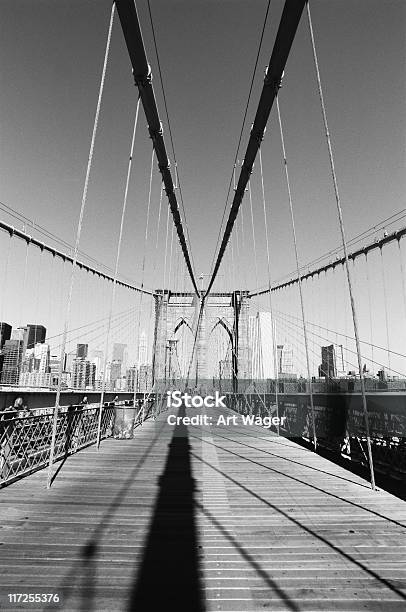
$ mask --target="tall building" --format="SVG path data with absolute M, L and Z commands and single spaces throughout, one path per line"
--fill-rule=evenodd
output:
M 319 368 L 319 377 L 332 378 L 336 378 L 337 373 L 336 364 L 335 348 L 334 345 L 330 345 L 326 346 L 321 346 L 321 354 L 322 362 Z
M 60 362 L 60 358 L 56 355 L 51 355 L 49 361 L 49 367 L 50 373 L 54 375 L 58 375 L 59 374 Z
M 34 348 L 35 344 L 40 343 L 44 343 L 46 336 L 46 329 L 43 325 L 27 324 L 26 327 L 28 331 L 27 345 L 27 349 L 31 349 Z
M 113 347 L 112 356 L 112 361 L 120 361 L 122 364 L 124 361 L 125 353 L 127 348 L 127 344 L 119 343 L 114 343 Z
M 11 334 L 12 328 L 9 324 L 4 322 L 0 322 L 0 349 L 2 349 L 4 345 L 5 342 L 11 338 Z
M 127 390 L 131 392 L 133 392 L 137 389 L 138 377 L 138 371 L 137 367 L 134 366 L 127 369 Z
M 51 355 L 49 359 L 49 363 L 50 383 L 51 386 L 56 386 L 58 383 L 60 365 L 61 361 L 58 355 Z M 62 373 L 62 380 L 61 384 L 65 387 L 63 388 L 70 387 L 71 377 L 71 373 L 63 370 Z
M 77 344 L 76 357 L 78 358 L 85 359 L 87 358 L 88 350 L 88 344 Z
M 152 389 L 152 365 L 140 365 L 138 373 L 138 391 L 146 393 Z
M 34 357 L 38 366 L 38 371 L 43 373 L 48 372 L 49 366 L 50 348 L 48 344 L 44 343 L 37 343 L 34 347 Z
M 275 364 L 271 313 L 263 311 L 249 317 L 249 340 L 250 352 L 251 376 L 254 380 L 263 378 L 267 379 L 271 379 L 275 378 Z
M 21 373 L 37 371 L 44 373 L 48 372 L 49 358 L 49 345 L 44 343 L 36 343 L 34 347 L 26 350 L 21 365 Z
M 96 378 L 98 379 L 101 377 L 103 369 L 103 358 L 104 356 L 103 351 L 99 350 L 93 350 L 91 353 L 90 361 L 95 364 L 96 368 Z
M 72 387 L 75 389 L 94 389 L 95 383 L 95 377 L 96 365 L 85 359 L 77 358 L 73 361 L 72 372 Z
M 278 344 L 277 347 L 277 359 L 278 375 L 282 377 L 288 375 L 293 374 L 293 350 L 291 346 L 287 344 Z
M 114 390 L 116 381 L 117 380 L 121 377 L 121 361 L 117 360 L 113 361 L 112 360 L 110 371 L 110 382 Z
M 143 330 L 140 335 L 139 341 L 138 354 L 138 366 L 147 364 L 147 339 L 145 331 Z
M 70 353 L 65 353 L 64 360 L 64 365 L 63 370 L 66 371 L 72 371 L 73 360 L 77 357 L 75 352 L 68 352 Z
M 19 339 L 11 339 L 6 341 L 2 350 L 3 362 L 1 377 L 1 383 L 7 385 L 18 384 L 19 380 L 23 351 L 23 347 L 24 341 Z
M 10 340 L 12 327 L 8 324 L 4 322 L 1 322 L 0 325 L 0 382 L 1 380 L 1 375 L 3 366 L 4 356 L 2 350 L 4 345 L 7 340 Z

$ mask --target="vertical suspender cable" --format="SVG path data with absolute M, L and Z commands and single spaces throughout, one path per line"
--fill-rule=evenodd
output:
M 153 266 L 153 276 L 156 270 L 157 256 L 159 240 L 160 223 L 162 206 L 163 194 L 164 184 L 165 183 L 161 182 L 159 202 L 157 224 L 157 228 L 156 232 L 155 245 L 154 257 Z M 149 319 L 148 328 L 148 342 L 150 337 L 151 327 L 152 313 L 154 305 L 154 300 L 151 298 Z M 155 381 L 153 381 L 153 385 L 155 388 Z M 136 385 L 134 385 L 134 392 L 136 389 Z M 152 343 L 153 347 L 154 345 L 153 341 Z M 135 402 L 135 395 L 134 400 Z
M 144 284 L 146 253 L 149 231 L 149 220 L 151 204 L 152 188 L 153 170 L 154 164 L 155 150 L 156 149 L 152 148 L 150 172 L 147 211 L 145 230 L 144 241 L 143 259 L 142 263 L 141 280 L 141 288 L 143 288 Z M 140 330 L 142 311 L 143 293 L 141 293 L 139 308 L 138 321 L 138 330 L 137 334 L 138 338 L 138 358 L 140 354 Z M 136 402 L 136 385 L 134 385 L 133 405 L 135 408 Z M 145 392 L 144 395 L 143 410 L 144 412 L 145 408 Z M 143 411 L 143 416 L 145 414 Z
M 250 211 L 252 231 L 253 244 L 254 256 L 255 281 L 257 288 L 258 286 L 258 269 L 257 256 L 256 239 L 254 223 L 253 209 L 253 205 L 251 185 L 251 181 L 249 181 L 248 184 L 249 197 L 250 207 Z M 256 302 L 257 310 L 259 310 L 258 294 L 256 297 Z
M 5 258 L 4 273 L 2 288 L 1 296 L 0 317 L 0 322 L 4 321 L 4 303 L 7 289 L 7 285 L 8 271 L 12 242 L 14 229 L 9 235 L 9 239 L 7 247 L 7 254 Z M 5 330 L 1 330 L 2 333 Z
M 352 287 L 352 282 L 349 264 L 347 245 L 342 212 L 335 169 L 331 140 L 329 131 L 319 68 L 309 4 L 309 1 L 306 6 L 311 41 L 319 94 L 328 149 L 330 163 L 334 188 L 338 218 L 340 229 L 344 254 L 344 263 L 346 272 L 348 288 L 350 300 L 355 339 L 357 357 L 361 388 L 363 410 L 364 414 L 367 441 L 368 459 L 372 489 L 375 490 L 375 481 L 368 414 L 364 375 L 363 371 L 359 337 L 357 316 Z
M 300 270 L 295 219 L 293 207 L 293 203 L 287 159 L 283 127 L 282 122 L 278 95 L 276 95 L 276 103 L 282 150 L 284 168 L 288 197 L 292 233 L 298 282 L 303 330 L 305 347 L 307 373 L 308 379 L 310 401 L 314 450 L 317 450 L 317 442 L 313 394 L 313 389 L 309 356 L 309 346 L 304 304 L 302 283 Z
M 169 202 L 168 204 L 166 222 L 165 246 L 164 255 L 163 280 L 163 289 L 161 309 L 160 318 L 161 316 L 161 335 L 163 331 L 163 323 L 165 320 L 165 339 L 164 346 L 159 347 L 159 361 L 162 366 L 162 359 L 164 362 L 164 381 L 166 376 L 166 358 L 167 326 L 167 318 L 168 310 L 167 303 L 165 303 L 165 290 L 166 280 L 167 258 L 168 241 L 169 227 Z M 169 300 L 169 293 L 167 297 Z
M 127 204 L 132 165 L 135 142 L 139 111 L 140 101 L 138 97 L 134 122 L 130 151 L 128 163 L 126 181 L 121 216 L 119 234 L 117 245 L 116 257 L 111 295 L 104 351 L 104 364 L 102 386 L 100 400 L 98 420 L 97 443 L 97 449 L 100 445 L 102 418 L 105 391 L 108 356 L 110 341 L 112 315 L 114 310 L 116 296 L 117 278 L 120 257 L 125 215 Z M 143 294 L 141 291 L 141 298 Z
M 269 305 L 271 320 L 271 333 L 273 349 L 274 374 L 275 378 L 275 398 L 277 423 L 277 432 L 279 436 L 279 401 L 278 396 L 279 386 L 277 360 L 277 351 L 275 327 L 273 304 L 273 300 L 271 292 L 271 285 L 272 277 L 271 272 L 270 257 L 269 234 L 266 206 L 262 156 L 261 148 L 259 148 L 259 155 L 262 195 L 266 242 L 267 267 L 269 291 L 268 290 L 269 300 Z
M 252 234 L 253 245 L 254 257 L 255 283 L 258 288 L 258 269 L 257 256 L 256 239 L 254 222 L 253 209 L 252 191 L 251 186 L 251 182 L 249 179 L 248 184 L 248 188 L 250 207 L 250 211 Z M 257 312 L 259 312 L 259 298 L 257 294 L 256 299 L 256 304 Z M 252 376 L 253 380 L 254 388 L 255 388 L 254 376 Z M 254 364 L 254 360 L 252 360 L 251 369 Z M 253 356 L 256 361 L 256 354 Z M 257 371 L 255 367 L 255 372 Z M 254 374 L 254 370 L 252 373 Z
M 389 344 L 389 328 L 388 313 L 387 298 L 386 283 L 384 265 L 383 254 L 382 247 L 380 247 L 381 270 L 382 276 L 383 292 L 384 302 L 385 320 L 386 334 L 387 346 L 388 364 L 388 368 L 391 372 L 391 362 Z
M 402 253 L 400 242 L 400 238 L 399 237 L 397 241 L 398 245 L 400 267 L 400 269 L 402 282 L 402 286 L 403 300 L 404 308 L 405 322 L 406 320 L 406 287 L 405 282 L 404 267 Z
M 20 311 L 19 318 L 22 325 L 23 317 L 23 306 L 26 289 L 27 280 L 28 260 L 28 255 L 30 242 L 28 240 L 26 243 L 26 249 L 24 261 L 24 273 L 23 277 L 22 296 L 23 298 L 20 303 Z M 53 258 L 55 257 L 54 255 Z M 51 299 L 50 302 L 51 304 Z M 49 319 L 50 321 L 50 316 Z
M 52 483 L 52 468 L 54 460 L 56 438 L 60 396 L 66 343 L 71 307 L 75 273 L 84 213 L 87 199 L 87 195 L 90 173 L 92 165 L 95 141 L 98 125 L 108 59 L 114 18 L 115 3 L 113 3 L 111 11 L 101 79 L 95 116 L 84 185 L 75 243 L 67 302 L 63 336 L 61 348 L 58 380 L 53 417 L 51 444 L 49 462 L 47 484 L 48 489 Z
M 372 310 L 371 292 L 370 287 L 369 271 L 368 256 L 367 252 L 365 252 L 365 260 L 366 274 L 367 288 L 368 296 L 369 318 L 370 337 L 371 351 L 371 367 L 373 367 L 374 359 L 373 331 Z

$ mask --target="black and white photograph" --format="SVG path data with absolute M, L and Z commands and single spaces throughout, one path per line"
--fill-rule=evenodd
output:
M 0 612 L 406 612 L 406 2 L 397 0 L 0 0 Z

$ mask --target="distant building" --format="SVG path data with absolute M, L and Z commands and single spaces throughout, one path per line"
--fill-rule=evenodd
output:
M 283 345 L 279 344 L 281 345 L 277 345 L 277 359 L 278 375 L 282 377 L 293 374 L 293 350 L 291 346 L 287 344 Z
M 38 371 L 33 371 L 31 372 L 22 372 L 20 375 L 19 382 L 20 386 L 37 387 L 51 387 L 57 385 L 57 381 L 55 382 L 51 373 L 46 373 Z
M 90 361 L 95 364 L 96 368 L 96 379 L 100 379 L 102 377 L 103 365 L 103 358 L 104 356 L 103 351 L 99 350 L 94 350 L 91 354 Z
M 248 323 L 248 327 L 250 354 L 250 364 L 251 378 L 255 380 L 262 379 L 275 379 L 275 362 L 271 313 L 266 311 L 261 311 L 249 317 Z
M 114 384 L 114 390 L 123 392 L 127 391 L 127 381 L 126 376 L 122 376 L 119 378 L 117 378 Z
M 115 384 L 118 379 L 121 378 L 121 366 L 122 364 L 120 360 L 115 360 L 111 362 L 110 373 L 110 382 L 112 386 L 113 390 L 115 388 Z
M 137 389 L 138 381 L 138 368 L 134 366 L 127 369 L 127 389 L 129 392 L 133 392 Z
M 5 342 L 11 338 L 11 334 L 12 328 L 9 324 L 4 322 L 0 322 L 0 349 L 2 349 L 4 345 Z
M 23 353 L 25 356 L 25 351 L 26 351 L 28 347 L 28 343 L 29 331 L 28 327 L 20 327 L 13 329 L 11 336 L 11 340 L 18 340 L 22 342 Z
M 152 387 L 152 365 L 140 365 L 138 372 L 138 392 L 147 392 L 151 391 Z
M 48 367 L 50 375 L 50 386 L 56 387 L 58 383 L 60 364 L 61 362 L 59 356 L 55 355 L 51 355 L 49 359 L 49 365 Z M 64 388 L 71 387 L 71 373 L 63 370 L 62 373 L 62 381 L 61 383 Z
M 12 326 L 4 322 L 1 322 L 0 325 L 0 382 L 1 380 L 1 375 L 3 366 L 3 362 L 4 358 L 2 351 L 4 345 L 7 340 L 10 340 L 11 336 Z
M 88 344 L 77 344 L 76 356 L 77 358 L 86 359 L 88 354 Z
M 113 347 L 112 356 L 112 361 L 120 361 L 122 364 L 124 361 L 125 355 L 127 348 L 127 344 L 119 343 L 114 343 Z
M 41 325 L 27 324 L 26 328 L 27 328 L 28 332 L 27 345 L 26 349 L 30 349 L 34 348 L 35 344 L 40 343 L 44 343 L 46 336 L 46 328 Z
M 76 353 L 75 352 L 71 352 L 69 353 L 65 353 L 64 360 L 64 365 L 63 370 L 66 371 L 70 371 L 71 373 L 73 362 L 73 361 L 76 357 Z
M 51 374 L 54 374 L 59 375 L 60 361 L 59 357 L 55 355 L 51 355 L 49 359 L 49 369 Z
M 319 368 L 319 377 L 323 377 L 331 379 L 336 378 L 337 374 L 335 348 L 333 344 L 328 346 L 321 346 L 321 352 L 322 362 Z
M 145 331 L 142 331 L 140 335 L 139 341 L 138 354 L 138 365 L 145 365 L 147 362 L 147 339 Z
M 72 371 L 72 387 L 75 389 L 94 389 L 95 383 L 95 376 L 96 366 L 88 360 L 79 358 L 75 358 L 73 362 Z
M 19 339 L 6 340 L 2 350 L 3 362 L 0 382 L 2 384 L 9 385 L 18 384 L 22 360 L 24 341 Z

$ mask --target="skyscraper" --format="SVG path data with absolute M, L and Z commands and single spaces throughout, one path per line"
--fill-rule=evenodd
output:
M 138 378 L 138 392 L 149 392 L 152 387 L 152 366 L 148 365 L 143 365 L 139 367 Z
M 35 344 L 40 343 L 44 343 L 46 336 L 46 329 L 43 325 L 27 324 L 26 327 L 28 331 L 27 346 L 26 348 L 29 349 L 34 348 Z
M 138 375 L 138 369 L 135 367 L 130 367 L 127 371 L 127 390 L 131 392 L 133 392 L 137 389 Z
M 119 361 L 122 363 L 124 362 L 125 352 L 127 348 L 127 344 L 119 343 L 114 343 L 113 348 L 112 357 L 112 361 Z
M 2 350 L 3 360 L 3 364 L 1 376 L 1 383 L 10 385 L 17 384 L 19 381 L 20 370 L 21 366 L 23 351 L 23 340 L 15 339 L 11 339 L 6 341 Z
M 249 317 L 249 345 L 251 348 L 250 358 L 251 364 L 251 375 L 253 379 L 271 378 L 275 378 L 273 334 L 272 333 L 272 321 L 270 312 L 263 311 Z
M 85 359 L 77 358 L 73 361 L 72 374 L 72 387 L 75 389 L 85 389 L 89 388 L 94 389 L 95 383 L 95 379 L 96 365 Z
M 85 359 L 87 358 L 88 350 L 88 344 L 77 344 L 76 357 L 78 358 Z
M 145 331 L 143 330 L 140 335 L 139 343 L 138 358 L 138 365 L 145 365 L 147 362 L 147 340 Z
M 121 376 L 121 361 L 117 360 L 113 361 L 112 361 L 111 365 L 110 374 L 110 382 L 112 386 L 112 389 L 114 389 L 116 380 L 120 378 Z
M 335 349 L 334 345 L 329 345 L 327 346 L 321 346 L 321 352 L 322 362 L 319 368 L 319 376 L 329 378 L 336 378 L 336 362 Z
M 285 375 L 289 375 L 293 373 L 293 350 L 291 346 L 287 344 L 283 344 L 277 345 L 277 357 L 278 375 L 282 376 Z
M 95 364 L 96 368 L 96 378 L 102 377 L 101 376 L 103 369 L 103 351 L 99 350 L 93 350 L 91 353 L 90 361 Z
M 0 325 L 0 381 L 1 379 L 1 375 L 3 366 L 4 356 L 2 352 L 2 349 L 4 345 L 7 340 L 10 340 L 11 334 L 11 329 L 12 331 L 11 325 L 8 324 L 4 322 L 1 322 Z
M 4 322 L 0 322 L 0 349 L 2 349 L 4 345 L 5 342 L 11 338 L 11 332 L 12 328 L 9 324 Z

